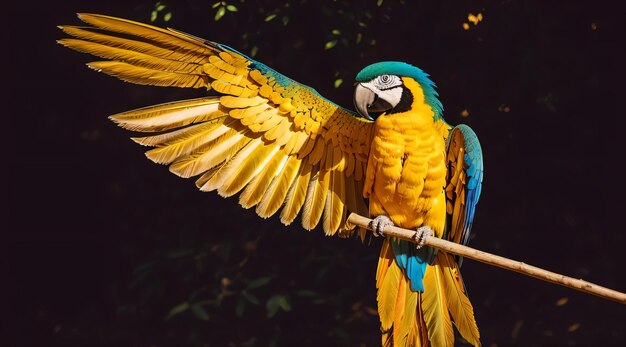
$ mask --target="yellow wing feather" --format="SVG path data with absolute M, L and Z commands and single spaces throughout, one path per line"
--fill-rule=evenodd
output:
M 307 194 L 303 209 L 302 222 L 303 227 L 308 230 L 312 230 L 318 223 L 323 213 L 330 182 L 330 172 L 324 169 L 320 169 L 314 173 L 313 177 L 309 183 Z M 333 231 L 327 231 L 327 234 L 331 232 Z
M 62 31 L 73 37 L 59 40 L 65 46 L 107 60 L 88 63 L 89 67 L 129 82 L 149 85 L 212 89 L 221 95 L 174 102 L 121 113 L 110 117 L 114 122 L 128 130 L 150 133 L 146 136 L 132 138 L 139 144 L 152 147 L 146 154 L 152 161 L 170 166 L 170 171 L 182 177 L 200 176 L 195 183 L 202 192 L 216 190 L 224 197 L 240 193 L 240 204 L 246 208 L 257 206 L 256 211 L 260 216 L 266 218 L 276 213 L 282 206 L 281 221 L 288 225 L 303 210 L 303 226 L 307 229 L 314 229 L 322 219 L 325 234 L 349 235 L 352 227 L 345 222 L 347 211 L 367 213 L 362 194 L 364 168 L 373 124 L 323 98 L 313 90 L 281 75 L 224 46 L 171 29 L 164 29 L 124 19 L 93 14 L 78 14 L 90 27 L 61 26 Z
M 312 166 L 307 160 L 303 160 L 300 166 L 300 170 L 295 180 L 292 184 L 285 201 L 285 205 L 280 216 L 281 222 L 287 225 L 291 224 L 296 217 L 305 202 L 307 195 L 308 186 L 312 176 Z
M 296 178 L 298 174 L 301 163 L 295 156 L 288 156 L 286 162 L 280 171 L 280 172 L 273 180 L 266 191 L 257 207 L 256 211 L 259 216 L 266 218 L 276 213 L 286 199 L 289 189 Z
M 342 222 L 345 217 L 345 203 L 346 199 L 345 194 L 345 177 L 342 172 L 334 171 L 329 171 L 331 177 L 330 189 L 327 194 L 325 206 L 323 225 L 324 230 L 339 230 Z

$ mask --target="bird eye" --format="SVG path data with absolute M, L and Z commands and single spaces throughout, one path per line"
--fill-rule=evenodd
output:
M 395 75 L 384 74 L 377 77 L 373 82 L 376 86 L 378 88 L 382 90 L 393 88 L 401 84 L 400 81 L 399 77 Z

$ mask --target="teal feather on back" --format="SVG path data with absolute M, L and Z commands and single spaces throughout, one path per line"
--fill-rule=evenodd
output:
M 443 106 L 438 98 L 438 94 L 435 88 L 436 86 L 434 82 L 428 77 L 429 75 L 419 68 L 403 62 L 391 61 L 372 64 L 366 67 L 357 74 L 356 79 L 359 82 L 364 82 L 369 81 L 377 76 L 385 74 L 389 74 L 414 78 L 421 86 L 424 93 L 425 101 L 432 109 L 435 114 L 435 118 L 438 119 L 442 117 L 443 110 Z

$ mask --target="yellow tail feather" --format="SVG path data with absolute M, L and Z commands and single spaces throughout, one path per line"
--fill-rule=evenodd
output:
M 444 252 L 439 252 L 433 264 L 428 266 L 423 280 L 424 284 L 424 293 L 413 292 L 408 279 L 403 271 L 396 262 L 390 242 L 387 238 L 383 244 L 379 260 L 376 280 L 378 290 L 377 297 L 381 326 L 383 346 L 454 346 L 454 334 L 453 323 L 464 339 L 475 346 L 480 346 L 479 333 L 473 314 L 473 308 L 465 293 L 458 267 L 452 256 Z
M 474 312 L 471 303 L 466 295 L 458 267 L 452 255 L 440 251 L 436 257 L 441 265 L 442 275 L 442 286 L 444 289 L 447 305 L 455 325 L 462 337 L 474 346 L 480 346 L 480 340 L 479 342 L 480 335 L 474 317 Z
M 454 335 L 451 318 L 447 306 L 447 302 L 442 284 L 443 278 L 443 274 L 441 270 L 441 266 L 436 260 L 433 265 L 427 267 L 423 281 L 424 285 L 423 302 L 424 319 L 428 330 L 429 341 L 436 346 L 454 346 Z
M 389 240 L 385 239 L 381 252 L 377 272 L 377 285 L 378 291 L 377 296 L 379 313 L 381 322 L 382 340 L 382 346 L 427 346 L 426 330 L 422 318 L 422 313 L 420 305 L 422 294 L 411 290 L 410 282 L 396 262 Z

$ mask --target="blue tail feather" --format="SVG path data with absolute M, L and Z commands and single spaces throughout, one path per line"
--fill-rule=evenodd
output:
M 415 245 L 407 241 L 394 239 L 396 240 L 391 240 L 391 243 L 397 263 L 404 271 L 407 277 L 409 278 L 412 290 L 418 292 L 424 292 L 423 279 L 427 264 L 426 257 L 427 259 L 427 253 L 426 248 L 416 249 Z

